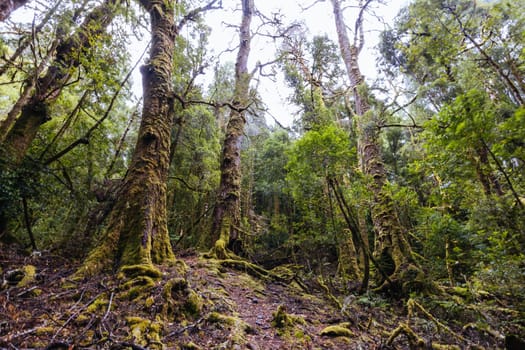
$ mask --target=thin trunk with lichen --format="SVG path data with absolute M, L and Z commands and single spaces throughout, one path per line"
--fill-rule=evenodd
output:
M 2 124 L 0 138 L 7 157 L 15 162 L 21 161 L 35 137 L 40 126 L 51 118 L 48 112 L 49 104 L 56 100 L 76 69 L 81 64 L 79 53 L 88 52 L 97 41 L 97 37 L 103 34 L 105 30 L 115 17 L 120 0 L 106 0 L 103 4 L 99 5 L 90 12 L 77 31 L 56 46 L 56 55 L 45 75 L 37 79 L 32 94 L 28 96 L 23 96 L 12 108 L 21 113 L 12 126 L 4 120 Z M 26 85 L 32 84 L 33 77 L 29 77 Z M 19 114 L 11 112 L 9 114 Z
M 76 32 L 56 46 L 56 55 L 44 76 L 40 77 L 33 83 L 33 77 L 28 78 L 26 84 L 27 88 L 0 127 L 0 171 L 7 173 L 19 167 L 23 160 L 41 125 L 51 119 L 48 112 L 49 104 L 56 100 L 76 68 L 80 65 L 80 58 L 79 53 L 88 51 L 96 41 L 96 37 L 100 36 L 115 17 L 120 0 L 106 0 L 105 2 L 91 11 Z M 0 238 L 6 233 L 8 217 L 4 210 L 11 205 L 2 199 L 0 206 Z
M 251 36 L 250 31 L 250 25 L 253 13 L 254 4 L 253 0 L 242 0 L 242 20 L 240 30 L 240 43 L 235 68 L 235 84 L 233 104 L 226 130 L 226 134 L 223 146 L 221 168 L 221 178 L 218 196 L 214 210 L 213 217 L 211 238 L 215 245 L 216 254 L 220 257 L 225 257 L 226 247 L 238 253 L 241 249 L 240 225 L 241 221 L 241 142 L 246 121 L 244 111 L 249 102 L 249 90 L 250 74 L 247 67 L 247 63 L 250 51 Z
M 171 246 L 167 226 L 166 199 L 167 194 L 166 187 L 169 165 L 171 127 L 173 123 L 172 108 L 173 101 L 172 80 L 174 41 L 176 36 L 174 29 L 174 10 L 175 0 L 144 0 L 140 2 L 150 15 L 152 39 L 149 61 L 141 68 L 144 96 L 142 119 L 132 160 L 109 218 L 109 222 L 99 245 L 93 249 L 78 273 L 83 276 L 93 274 L 105 269 L 119 268 L 130 276 L 143 275 L 158 277 L 158 271 L 153 264 L 173 263 L 175 259 Z
M 365 82 L 360 70 L 358 58 L 363 42 L 362 27 L 362 10 L 358 16 L 354 44 L 350 43 L 342 12 L 340 0 L 331 0 L 332 4 L 339 44 L 342 56 L 353 91 L 358 135 L 358 154 L 361 170 L 370 179 L 368 186 L 373 196 L 373 200 L 371 204 L 371 215 L 375 233 L 374 259 L 382 273 L 385 287 L 399 287 L 405 291 L 412 286 L 416 279 L 421 278 L 421 270 L 413 263 L 411 248 L 406 237 L 405 231 L 398 220 L 395 204 L 387 187 L 387 179 L 385 167 L 382 159 L 379 135 L 379 119 L 369 105 Z

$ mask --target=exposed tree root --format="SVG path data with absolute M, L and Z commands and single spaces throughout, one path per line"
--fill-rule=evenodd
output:
M 463 342 L 467 342 L 469 341 L 459 334 L 458 334 L 437 319 L 429 312 L 418 302 L 411 298 L 407 302 L 408 316 L 407 316 L 409 324 L 411 318 L 414 313 L 415 308 L 419 309 L 424 315 L 428 318 L 440 329 L 444 330 L 453 336 L 457 339 Z
M 425 349 L 444 350 L 461 350 L 461 347 L 454 345 L 445 345 L 431 342 L 429 343 L 419 336 L 411 329 L 409 325 L 405 323 L 401 323 L 397 328 L 392 331 L 390 336 L 387 341 L 387 345 L 392 345 L 393 341 L 401 334 L 405 334 L 408 340 L 410 350 L 421 350 Z
M 333 295 L 328 287 L 324 282 L 323 278 L 320 275 L 317 279 L 317 281 L 318 283 L 325 293 L 325 294 L 331 302 L 341 310 L 343 310 L 343 304 Z
M 463 343 L 469 344 L 469 348 L 474 349 L 484 349 L 484 348 L 473 343 L 459 334 L 455 332 L 449 327 L 441 322 L 436 318 L 419 303 L 413 299 L 409 299 L 407 302 L 408 315 L 407 313 L 407 323 L 403 322 L 395 329 L 391 332 L 386 344 L 390 346 L 399 335 L 403 334 L 407 337 L 409 344 L 411 350 L 423 349 L 448 350 L 458 350 L 462 348 L 457 345 L 450 345 L 435 343 L 429 340 L 426 340 L 418 335 L 410 326 L 411 319 L 416 311 L 419 310 L 422 314 L 433 322 L 437 327 L 437 328 L 445 331 Z

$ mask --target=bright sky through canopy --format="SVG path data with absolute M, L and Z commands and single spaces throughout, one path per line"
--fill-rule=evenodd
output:
M 272 16 L 275 12 L 284 15 L 283 23 L 301 22 L 311 36 L 318 35 L 326 35 L 337 44 L 337 39 L 332 10 L 331 1 L 320 1 L 315 4 L 315 0 L 304 1 L 286 0 L 255 0 L 255 5 L 265 16 Z M 385 5 L 375 1 L 369 6 L 372 11 L 365 15 L 365 47 L 360 57 L 361 69 L 366 78 L 372 78 L 376 75 L 374 47 L 378 44 L 378 33 L 391 23 L 402 7 L 407 4 L 409 0 L 394 0 L 392 1 L 384 1 Z M 228 24 L 233 25 L 238 25 L 241 15 L 238 9 L 240 5 L 238 0 L 223 0 L 224 9 L 220 11 L 212 11 L 206 14 L 206 23 L 213 28 L 209 42 L 213 47 L 216 54 L 228 48 L 233 48 L 237 45 L 238 35 L 233 28 L 228 28 Z M 285 101 L 292 91 L 284 85 L 282 74 L 275 83 L 265 77 L 259 82 L 258 90 L 273 117 L 277 119 L 283 125 L 290 126 L 293 121 L 295 108 Z M 257 61 L 263 63 L 273 60 L 279 43 L 260 37 L 254 37 L 252 44 L 252 51 L 250 57 L 251 67 L 254 67 Z M 355 7 L 350 7 L 345 10 L 345 17 L 348 27 L 352 28 L 358 11 Z M 220 58 L 235 61 L 235 51 L 228 56 Z M 347 6 L 355 6 L 359 1 L 347 1 Z M 267 118 L 268 123 L 272 123 L 272 118 Z

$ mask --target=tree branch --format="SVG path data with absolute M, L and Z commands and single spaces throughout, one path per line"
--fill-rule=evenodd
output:
M 179 33 L 186 23 L 190 21 L 194 21 L 199 14 L 206 11 L 216 9 L 221 9 L 222 7 L 222 0 L 212 0 L 207 5 L 192 10 L 186 14 L 176 26 L 176 33 Z M 218 1 L 218 6 L 213 6 L 217 3 Z

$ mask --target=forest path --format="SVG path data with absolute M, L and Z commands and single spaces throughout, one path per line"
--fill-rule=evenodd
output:
M 28 255 L 6 247 L 0 248 L 0 349 L 129 349 L 133 350 L 156 349 L 206 350 L 343 349 L 409 349 L 407 334 L 398 335 L 390 345 L 387 340 L 399 326 L 410 323 L 410 328 L 425 340 L 445 344 L 467 344 L 466 349 L 502 349 L 502 337 L 495 331 L 487 332 L 471 327 L 462 329 L 462 324 L 448 323 L 455 333 L 445 330 L 423 313 L 414 313 L 407 322 L 406 301 L 387 300 L 372 294 L 359 296 L 350 294 L 345 305 L 345 315 L 329 301 L 322 289 L 311 280 L 308 287 L 293 282 L 289 284 L 269 278 L 253 277 L 248 272 L 223 261 L 206 259 L 195 252 L 178 257 L 186 266 L 186 272 L 182 274 L 172 267 L 163 267 L 161 279 L 155 280 L 140 277 L 130 280 L 111 274 L 101 275 L 86 281 L 71 281 L 70 277 L 79 265 L 52 254 Z M 328 327 L 334 328 L 338 334 L 322 334 Z M 448 308 L 432 310 L 448 313 Z M 503 315 L 498 311 L 494 316 Z
M 372 340 L 370 336 L 355 329 L 353 331 L 356 336 L 352 338 L 321 336 L 321 332 L 325 327 L 344 322 L 341 312 L 335 308 L 321 295 L 313 295 L 305 292 L 296 284 L 287 285 L 281 282 L 259 280 L 245 273 L 228 268 L 220 268 L 218 274 L 213 261 L 209 263 L 196 258 L 190 258 L 185 261 L 190 267 L 189 283 L 200 295 L 215 295 L 210 298 L 213 302 L 212 310 L 224 311 L 247 323 L 251 327 L 246 332 L 244 348 L 253 349 L 375 349 L 374 342 L 381 343 L 380 339 Z M 213 348 L 217 343 L 217 339 L 222 337 L 217 334 L 222 332 L 224 344 L 228 344 L 229 333 L 223 329 L 218 332 L 203 332 L 214 335 L 204 342 L 205 348 Z M 293 320 L 280 329 L 276 324 L 275 316 L 280 308 Z M 203 341 L 201 336 L 193 337 L 188 336 L 195 344 L 197 339 Z M 239 332 L 233 327 L 230 331 Z

